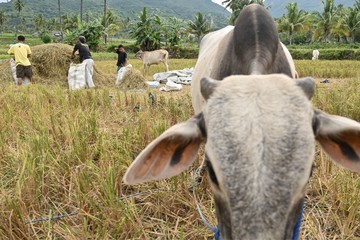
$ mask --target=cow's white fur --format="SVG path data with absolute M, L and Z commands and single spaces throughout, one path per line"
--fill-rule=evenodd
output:
M 158 64 L 162 62 L 165 66 L 166 67 L 166 71 L 169 71 L 168 59 L 169 55 L 168 51 L 164 49 L 158 49 L 160 50 L 148 51 L 143 51 L 141 50 L 136 53 L 135 56 L 141 59 L 143 63 L 144 67 L 144 71 L 147 72 L 150 66 Z
M 314 92 L 314 81 L 308 78 L 295 80 L 289 73 L 292 64 L 287 65 L 281 52 L 274 50 L 275 42 L 269 44 L 266 36 L 257 47 L 262 46 L 260 50 L 269 57 L 260 58 L 267 61 L 260 67 L 269 67 L 268 75 L 236 75 L 225 78 L 221 81 L 200 77 L 211 76 L 219 70 L 217 64 L 227 67 L 232 65 L 223 62 L 225 58 L 220 44 L 226 44 L 232 36 L 232 28 L 224 28 L 205 37 L 202 41 L 199 59 L 196 65 L 196 75 L 193 90 L 199 101 L 193 101 L 196 116 L 167 130 L 144 149 L 134 161 L 124 176 L 125 183 L 132 184 L 169 177 L 178 174 L 188 168 L 195 160 L 202 141 L 206 142 L 207 165 L 222 239 L 291 239 L 304 194 L 306 184 L 309 177 L 313 160 L 316 139 L 332 159 L 343 166 L 360 173 L 360 124 L 352 120 L 327 114 L 313 108 L 309 100 Z M 242 20 L 255 16 L 256 21 L 266 15 L 262 20 L 264 24 L 271 18 L 259 5 L 252 5 L 243 16 Z M 274 62 L 282 66 L 281 70 L 271 67 Z M 271 74 L 271 71 L 283 71 L 287 74 Z M 277 34 L 269 35 L 276 42 Z M 288 60 L 287 51 L 283 49 Z M 276 29 L 271 24 L 269 28 Z M 211 50 L 214 55 L 208 54 Z
M 320 54 L 319 50 L 315 49 L 314 49 L 312 53 L 313 55 L 312 60 L 318 60 L 319 54 Z
M 191 89 L 192 99 L 192 104 L 196 114 L 200 112 L 204 103 L 204 99 L 201 95 L 200 90 L 200 79 L 203 77 L 213 77 L 212 74 L 217 70 L 220 60 L 224 58 L 223 45 L 231 39 L 233 35 L 234 26 L 228 26 L 219 30 L 209 33 L 203 37 L 200 45 L 200 49 L 198 59 L 194 71 L 192 79 L 192 85 Z M 285 45 L 280 42 L 291 69 L 291 72 L 294 79 L 298 77 L 293 59 L 289 51 Z

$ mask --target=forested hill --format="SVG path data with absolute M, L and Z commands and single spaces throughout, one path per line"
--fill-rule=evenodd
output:
M 270 6 L 270 11 L 272 15 L 276 18 L 280 17 L 285 13 L 285 9 L 286 5 L 290 2 L 294 2 L 295 1 L 289 0 L 265 0 L 265 6 Z M 308 12 L 316 11 L 321 12 L 323 11 L 323 6 L 321 2 L 321 0 L 298 0 L 297 2 L 299 10 L 300 9 L 302 9 Z M 345 7 L 349 7 L 354 5 L 355 1 L 356 0 L 335 0 L 334 2 L 336 6 L 337 5 L 341 4 Z
M 112 9 L 122 17 L 135 18 L 143 9 L 143 7 L 147 7 L 148 12 L 155 12 L 161 16 L 171 16 L 183 19 L 192 20 L 197 12 L 201 12 L 211 19 L 215 27 L 227 26 L 230 13 L 221 6 L 212 2 L 211 0 L 107 0 L 107 7 Z M 58 0 L 23 0 L 25 6 L 22 12 L 22 16 L 32 16 L 42 14 L 47 17 L 58 17 Z M 83 0 L 83 14 L 90 13 L 95 14 L 93 13 L 102 14 L 104 7 L 104 0 Z M 80 0 L 61 0 L 61 10 L 62 14 L 75 12 L 80 13 Z M 14 9 L 14 0 L 4 3 L 0 3 L 0 9 L 9 14 L 15 16 L 18 14 Z

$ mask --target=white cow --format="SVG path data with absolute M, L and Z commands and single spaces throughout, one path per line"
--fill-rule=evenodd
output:
M 246 49 L 238 49 L 242 51 L 234 56 L 233 49 L 237 46 L 233 46 L 234 31 L 236 27 L 232 26 L 228 26 L 217 31 L 208 34 L 204 36 L 201 42 L 198 60 L 195 67 L 192 80 L 192 103 L 195 113 L 199 113 L 205 101 L 200 92 L 200 79 L 203 77 L 211 77 L 216 79 L 220 79 L 235 74 L 249 74 L 249 69 L 239 66 L 229 67 L 229 58 L 233 58 L 234 65 L 238 65 L 242 61 L 246 67 L 247 57 L 253 58 L 256 54 L 260 55 L 260 53 L 254 51 L 253 47 Z M 298 75 L 295 69 L 295 64 L 289 51 L 284 44 L 277 39 L 275 43 L 272 44 L 277 48 L 272 57 L 277 61 L 279 66 L 273 67 L 268 67 L 267 72 L 272 73 L 284 73 L 293 78 L 297 78 Z M 251 51 L 251 54 L 246 55 L 242 53 L 244 50 Z M 242 60 L 235 60 L 241 56 L 246 58 Z M 229 47 L 224 51 L 224 45 Z M 254 43 L 250 42 L 246 43 L 251 45 Z M 266 41 L 263 45 L 267 45 Z M 245 39 L 247 36 L 243 36 Z
M 295 227 L 303 201 L 306 185 L 310 176 L 314 156 L 316 139 L 335 162 L 355 172 L 360 172 L 360 124 L 347 118 L 327 114 L 312 107 L 310 100 L 314 92 L 315 83 L 311 78 L 294 79 L 289 61 L 279 40 L 277 30 L 273 19 L 266 9 L 258 5 L 250 5 L 240 13 L 234 28 L 229 27 L 210 34 L 203 39 L 193 81 L 193 94 L 199 93 L 205 101 L 193 107 L 198 111 L 195 116 L 170 128 L 151 143 L 139 154 L 124 176 L 125 183 L 133 184 L 175 176 L 189 168 L 197 158 L 201 143 L 205 142 L 205 158 L 215 202 L 216 212 L 222 239 L 262 240 L 275 239 L 293 239 Z
M 169 55 L 167 50 L 163 49 L 158 49 L 160 50 L 148 51 L 143 51 L 141 50 L 136 53 L 135 56 L 143 61 L 144 69 L 145 72 L 147 72 L 150 66 L 155 64 L 164 63 L 165 67 L 166 67 L 166 71 L 169 71 L 168 59 Z
M 319 50 L 318 49 L 314 49 L 313 51 L 313 55 L 312 60 L 318 60 L 319 54 Z

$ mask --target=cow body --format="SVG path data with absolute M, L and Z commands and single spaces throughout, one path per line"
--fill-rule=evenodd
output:
M 160 50 L 148 51 L 143 51 L 141 50 L 136 53 L 135 56 L 136 57 L 142 60 L 144 67 L 144 71 L 147 72 L 150 66 L 155 64 L 164 63 L 165 67 L 166 67 L 166 71 L 169 71 L 168 60 L 168 55 L 169 57 L 168 51 L 163 49 L 158 49 Z
M 229 27 L 208 35 L 203 39 L 195 72 L 193 94 L 200 94 L 200 102 L 193 101 L 196 115 L 188 120 L 172 127 L 163 133 L 143 150 L 131 165 L 124 177 L 126 183 L 132 184 L 174 176 L 186 170 L 196 159 L 201 143 L 205 142 L 205 158 L 214 199 L 222 239 L 264 240 L 271 239 L 292 239 L 294 227 L 298 218 L 312 166 L 316 139 L 330 156 L 341 165 L 356 172 L 360 172 L 360 124 L 352 120 L 338 116 L 330 115 L 313 108 L 310 101 L 314 91 L 315 82 L 310 78 L 294 79 L 289 61 L 279 41 L 274 21 L 264 8 L 258 5 L 251 5 L 242 11 L 234 29 Z M 214 58 L 205 58 L 205 52 L 215 52 Z
M 210 77 L 214 79 L 222 79 L 227 76 L 239 74 L 247 75 L 250 74 L 260 74 L 283 73 L 293 78 L 296 77 L 295 65 L 287 48 L 280 42 L 275 24 L 271 16 L 267 13 L 265 9 L 260 8 L 253 11 L 249 11 L 240 15 L 235 26 L 228 26 L 224 28 L 206 35 L 201 42 L 198 60 L 193 73 L 191 91 L 193 108 L 194 106 L 195 113 L 199 113 L 204 103 L 204 100 L 200 92 L 200 79 L 203 77 Z
M 319 50 L 315 49 L 313 51 L 313 55 L 312 60 L 318 60 L 319 54 Z

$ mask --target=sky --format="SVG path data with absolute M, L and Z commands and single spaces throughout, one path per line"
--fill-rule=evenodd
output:
M 222 5 L 222 2 L 225 0 L 212 0 L 212 2 L 214 2 L 220 5 Z M 2 0 L 0 0 L 0 1 L 1 1 Z

